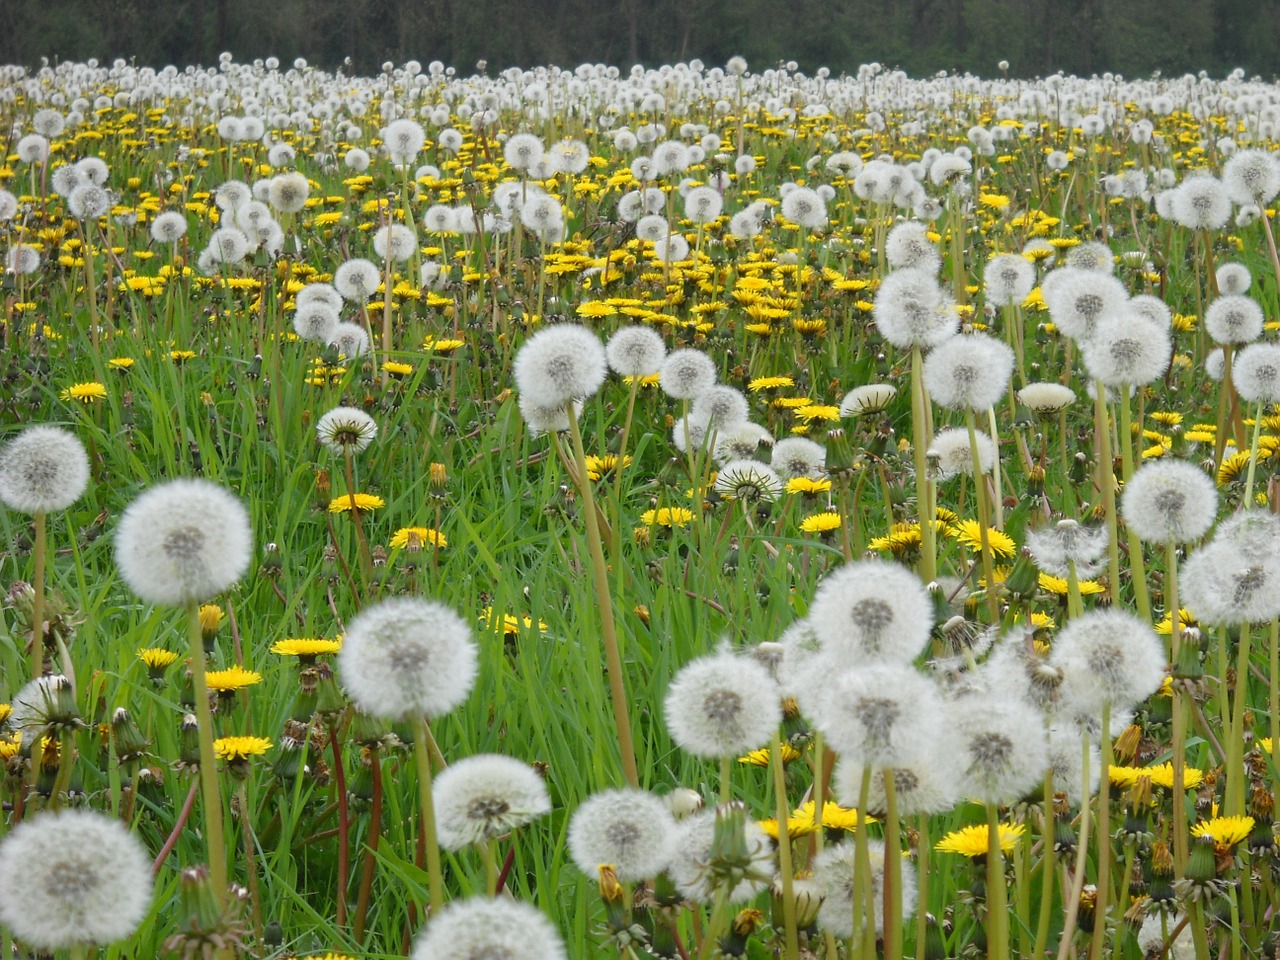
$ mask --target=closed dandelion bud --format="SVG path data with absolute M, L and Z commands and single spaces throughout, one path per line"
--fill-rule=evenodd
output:
M 600 865 L 599 870 L 598 887 L 601 898 L 606 906 L 607 928 L 612 935 L 627 930 L 631 925 L 630 911 L 627 906 L 624 888 L 618 878 L 615 868 L 611 865 Z
M 325 663 L 318 663 L 314 669 L 317 673 L 316 702 L 315 711 L 323 716 L 330 716 L 335 715 L 346 708 L 347 702 L 335 678 L 331 667 Z
M 200 761 L 200 753 L 196 715 L 188 713 L 183 718 L 180 729 L 179 750 L 179 757 L 180 763 L 183 767 L 198 768 Z
M 669 810 L 676 819 L 680 820 L 693 815 L 703 809 L 704 801 L 701 795 L 696 791 L 689 788 L 676 788 L 665 796 Z
M 1058 853 L 1072 853 L 1076 848 L 1077 836 L 1068 820 L 1058 817 L 1054 823 L 1054 850 Z
M 852 470 L 856 461 L 856 456 L 847 433 L 843 428 L 837 427 L 828 430 L 826 436 L 826 447 L 825 468 L 827 473 L 833 476 L 840 476 Z
M 1086 884 L 1081 893 L 1077 918 L 1077 929 L 1084 934 L 1092 934 L 1095 926 L 1097 891 L 1096 886 L 1092 884 Z
M 1004 589 L 1011 598 L 1029 600 L 1033 598 L 1038 590 L 1038 573 L 1034 562 L 1028 550 L 1024 548 L 1019 551 L 1017 559 L 1004 582 Z
M 925 944 L 924 954 L 925 960 L 944 960 L 948 955 L 941 925 L 931 913 L 926 915 Z
M 1173 666 L 1172 676 L 1176 680 L 1201 680 L 1204 676 L 1204 670 L 1200 654 L 1200 632 L 1192 627 L 1180 632 L 1180 645 L 1177 662 Z
M 204 604 L 199 609 L 199 621 L 203 643 L 206 653 L 212 652 L 214 639 L 219 629 L 223 619 L 223 612 L 219 606 L 212 604 Z
M 1113 755 L 1118 761 L 1125 762 L 1133 760 L 1141 741 L 1142 731 L 1140 727 L 1135 724 L 1129 724 L 1115 740 L 1113 746 Z
M 432 462 L 429 467 L 429 482 L 432 487 L 438 489 L 445 487 L 448 481 L 448 474 L 447 467 L 444 463 Z
M 1274 833 L 1274 821 L 1269 817 L 1255 817 L 1255 823 L 1252 831 L 1246 842 L 1248 848 L 1254 855 L 1274 852 L 1277 846 Z M 1254 791 L 1265 790 L 1260 787 Z
M 815 925 L 822 900 L 822 894 L 818 885 L 811 875 L 795 877 L 792 882 L 792 899 L 794 906 L 796 927 L 800 930 L 810 929 Z M 771 886 L 771 911 L 772 923 L 775 929 L 782 929 L 785 903 L 781 877 L 777 877 Z
M 305 764 L 307 745 L 307 728 L 306 723 L 295 720 L 287 720 L 284 726 L 284 731 L 278 744 L 279 748 L 272 765 L 273 773 L 282 780 L 289 781 L 295 778 L 301 765 Z
M 1271 819 L 1274 813 L 1275 797 L 1268 789 L 1260 785 L 1254 785 L 1250 793 L 1249 812 L 1256 820 Z
M 116 757 L 123 764 L 138 760 L 146 754 L 149 743 L 128 712 L 125 708 L 118 708 L 114 713 L 111 721 L 113 746 Z
M 282 572 L 283 564 L 278 545 L 274 542 L 269 542 L 264 549 L 264 556 L 259 569 L 259 576 L 273 580 L 278 579 Z
M 1078 486 L 1084 483 L 1087 477 L 1088 467 L 1089 463 L 1087 455 L 1082 452 L 1077 452 L 1074 457 L 1070 466 L 1069 473 L 1069 477 L 1072 484 Z
M 1046 473 L 1044 469 L 1038 466 L 1034 466 L 1027 472 L 1027 490 L 1028 496 L 1037 498 L 1043 496 Z
M 1194 839 L 1185 873 L 1185 881 L 1190 884 L 1197 885 L 1203 885 L 1211 882 L 1216 878 L 1217 869 L 1213 838 L 1208 835 Z
M 331 498 L 331 484 L 330 477 L 327 471 L 321 470 L 317 470 L 315 478 L 315 493 L 317 506 L 326 511 Z

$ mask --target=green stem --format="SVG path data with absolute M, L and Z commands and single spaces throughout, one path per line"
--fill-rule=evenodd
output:
M 35 569 L 33 579 L 32 633 L 30 644 L 31 679 L 39 679 L 43 673 L 44 653 L 43 606 L 45 586 L 47 541 L 46 522 L 46 515 L 44 511 L 38 511 L 33 515 L 34 531 L 34 559 Z
M 1090 953 L 1092 960 L 1097 960 L 1101 957 L 1107 929 L 1107 912 L 1109 904 L 1110 866 L 1111 853 L 1109 772 L 1112 761 L 1112 742 L 1110 730 L 1111 716 L 1111 703 L 1105 700 L 1102 709 L 1100 738 L 1102 750 L 1101 776 L 1098 797 L 1096 869 L 1096 888 L 1097 894 L 1093 936 Z
M 782 888 L 785 951 L 784 960 L 798 960 L 799 954 L 798 935 L 793 885 L 794 876 L 791 845 L 787 823 L 789 808 L 779 732 L 775 729 L 772 735 L 770 746 L 775 798 L 775 813 L 779 826 L 779 866 Z M 815 805 L 815 821 L 821 825 L 822 810 Z
M 921 544 L 919 571 L 922 579 L 926 584 L 934 582 L 937 575 L 936 533 L 933 522 L 934 517 L 928 513 L 929 502 L 926 453 L 930 442 L 925 409 L 929 402 L 923 379 L 923 363 L 921 349 L 913 345 L 911 357 L 913 453 L 915 476 L 917 511 L 920 522 Z
M 615 626 L 612 599 L 609 589 L 607 566 L 604 557 L 591 482 L 587 475 L 585 452 L 573 402 L 569 401 L 566 407 L 577 470 L 577 480 L 584 507 L 588 546 L 606 656 L 609 686 L 624 775 L 629 785 L 639 787 L 639 779 L 625 689 L 622 660 Z
M 1034 948 L 1031 957 L 1043 959 L 1047 945 L 1052 908 L 1056 853 L 1055 848 L 1055 827 L 1053 773 L 1051 768 L 1045 775 L 1042 815 L 1043 822 L 1041 843 L 1042 855 L 1041 867 L 1042 877 L 1042 887 L 1040 893 L 1040 903 Z
M 1060 940 L 1057 960 L 1065 960 L 1074 954 L 1073 940 L 1085 878 L 1090 835 L 1090 815 L 1091 805 L 1089 798 L 1091 785 L 1090 766 L 1090 739 L 1082 736 L 1082 780 L 1084 801 L 1081 805 L 1080 821 L 1075 863 L 1070 890 L 1067 897 L 1063 930 Z
M 206 675 L 205 656 L 199 618 L 199 606 L 197 600 L 187 602 L 189 653 L 192 673 L 200 759 L 199 772 L 210 875 L 219 908 L 225 907 L 228 887 L 224 830 L 224 811 L 218 783 L 213 742 L 213 729 Z
M 1253 489 L 1254 485 L 1264 403 L 1260 399 L 1256 406 L 1251 439 L 1250 456 L 1247 471 L 1245 494 L 1242 503 L 1243 509 L 1249 509 L 1254 506 L 1253 495 Z
M 1225 812 L 1229 816 L 1244 816 L 1245 804 L 1243 721 L 1247 696 L 1250 644 L 1250 628 L 1247 622 L 1240 626 L 1235 673 L 1235 684 L 1233 692 L 1230 734 L 1227 739 Z
M 1115 500 L 1115 483 L 1109 419 L 1106 400 L 1106 386 L 1100 381 L 1095 381 L 1095 427 L 1099 444 L 1099 458 L 1097 478 L 1103 501 L 1108 531 L 1108 573 L 1111 581 L 1110 586 L 1111 603 L 1118 605 L 1120 601 L 1120 570 L 1117 534 L 1118 530 Z
M 885 769 L 879 772 L 883 779 L 885 794 L 884 857 L 885 867 L 883 956 L 890 957 L 902 957 L 904 944 L 903 931 L 902 866 L 899 814 L 893 769 Z M 923 929 L 917 935 L 923 938 Z
M 1185 757 L 1187 733 L 1185 691 L 1179 683 L 1173 688 L 1172 709 L 1172 745 L 1173 845 L 1175 876 L 1183 876 L 1189 855 L 1189 823 L 1185 787 Z M 1165 546 L 1166 606 L 1171 616 L 1171 663 L 1178 664 L 1181 641 L 1181 626 L 1178 591 L 1177 545 L 1171 539 Z
M 423 716 L 415 719 L 414 749 L 419 785 L 421 820 L 421 829 L 425 842 L 425 847 L 429 898 L 428 915 L 435 914 L 444 904 L 443 874 L 435 820 L 432 780 L 432 770 L 428 744 L 430 734 L 427 717 Z
M 983 574 L 986 585 L 986 594 L 990 623 L 994 625 L 999 622 L 999 603 L 994 574 L 994 565 L 989 533 L 990 525 L 990 514 L 985 475 L 982 471 L 976 437 L 975 416 L 972 410 L 966 410 L 966 424 L 968 432 L 971 462 L 974 476 L 975 496 L 978 508 L 981 559 Z
M 988 849 L 985 866 L 986 900 L 985 916 L 988 960 L 1008 960 L 1008 937 L 1006 895 L 1002 850 L 1000 840 L 998 809 L 995 804 L 986 803 L 986 813 L 988 836 Z

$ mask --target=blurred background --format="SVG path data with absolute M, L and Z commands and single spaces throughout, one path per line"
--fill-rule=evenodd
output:
M 1218 76 L 1240 66 L 1250 75 L 1275 76 L 1280 28 L 1280 0 L 693 0 L 174 0 L 0 0 L 0 62 L 38 66 L 42 60 L 131 59 L 141 66 L 212 64 L 224 49 L 240 61 L 275 55 L 287 66 L 298 56 L 330 70 L 350 61 L 348 70 L 364 75 L 378 70 L 384 61 L 439 60 L 468 74 L 482 58 L 489 69 L 550 64 L 571 68 L 583 62 L 652 66 L 699 57 L 710 67 L 741 53 L 755 72 L 792 59 L 806 72 L 825 65 L 838 75 L 872 60 L 919 75 L 945 69 L 995 75 L 998 61 L 1008 60 L 1010 75 L 1029 77 L 1059 71 L 1081 74 L 1110 71 L 1132 76 L 1205 70 Z

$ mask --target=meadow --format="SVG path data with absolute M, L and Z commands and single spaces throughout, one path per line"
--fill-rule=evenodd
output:
M 253 958 L 895 958 L 1272 957 L 1277 947 L 1276 742 L 1280 742 L 1280 363 L 1274 197 L 1280 192 L 1280 89 L 1247 77 L 911 78 L 873 63 L 847 75 L 730 64 L 463 73 L 413 62 L 365 78 L 227 56 L 210 69 L 83 63 L 0 68 L 3 359 L 0 392 L 0 934 L 4 956 Z

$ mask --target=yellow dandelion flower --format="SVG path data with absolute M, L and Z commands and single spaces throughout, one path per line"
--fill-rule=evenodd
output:
M 129 357 L 118 357 L 112 358 L 107 361 L 108 366 L 121 372 L 128 372 L 133 366 L 135 361 Z
M 98 382 L 86 382 L 73 385 L 61 391 L 59 395 L 63 401 L 76 401 L 89 404 L 105 399 L 107 395 L 107 391 L 104 385 Z
M 437 548 L 443 548 L 448 546 L 447 540 L 443 534 L 431 528 L 419 527 L 407 527 L 396 530 L 389 542 L 389 546 L 393 549 L 418 549 L 427 544 Z
M 214 752 L 217 757 L 230 762 L 245 761 L 250 757 L 264 755 L 274 744 L 267 738 L 251 736 L 232 736 L 215 739 L 214 744 Z
M 691 510 L 681 507 L 663 507 L 646 511 L 641 516 L 642 522 L 649 526 L 660 526 L 672 528 L 685 526 L 692 522 L 694 515 Z
M 965 519 L 954 523 L 952 534 L 957 540 L 974 552 L 981 550 L 982 533 L 980 524 L 977 520 Z M 1000 557 L 1009 558 L 1013 556 L 1016 550 L 1016 545 L 1012 538 L 1002 531 L 987 528 L 987 539 L 993 554 Z
M 985 824 L 974 824 L 949 833 L 935 845 L 935 850 L 942 852 L 957 853 L 971 858 L 985 857 L 989 851 L 989 827 Z M 1023 823 L 1012 824 L 1000 823 L 998 827 L 1000 849 L 1006 853 L 1012 851 L 1015 845 L 1025 834 L 1026 827 Z
M 575 312 L 578 316 L 590 318 L 600 318 L 613 316 L 617 314 L 617 308 L 606 302 L 600 301 L 592 301 L 580 304 L 576 307 Z
M 997 194 L 980 194 L 978 199 L 980 204 L 998 210 L 1005 210 L 1010 204 L 1010 197 Z
M 1054 596 L 1065 597 L 1068 592 L 1068 585 L 1065 579 L 1041 572 L 1038 577 L 1038 583 L 1041 590 Z M 1105 593 L 1105 588 L 1096 581 L 1088 580 L 1080 580 L 1079 585 L 1081 596 L 1091 596 Z
M 428 338 L 423 342 L 423 350 L 432 352 L 445 354 L 453 352 L 459 349 L 465 345 L 465 341 L 458 339 L 440 338 L 442 339 Z M 447 303 L 452 304 L 453 300 L 448 300 Z
M 831 481 L 825 478 L 817 479 L 806 477 L 795 477 L 787 481 L 785 489 L 789 493 L 807 495 L 815 495 L 831 491 Z
M 196 357 L 195 352 L 190 350 L 172 350 L 169 355 L 172 362 L 180 365 Z
M 1178 613 L 1181 631 L 1198 625 L 1198 621 L 1189 610 L 1180 607 Z M 1171 613 L 1166 613 L 1163 619 L 1155 625 L 1155 631 L 1159 634 L 1165 636 L 1171 635 L 1172 631 L 1173 618 Z
M 807 423 L 817 420 L 829 422 L 835 422 L 840 419 L 839 406 L 827 405 L 808 404 L 797 409 L 796 416 Z
M 842 522 L 840 515 L 835 512 L 828 511 L 811 515 L 802 520 L 800 528 L 804 533 L 829 534 L 841 528 Z
M 301 658 L 308 659 L 327 654 L 335 654 L 341 650 L 342 639 L 311 638 L 289 638 L 275 642 L 270 648 L 270 652 L 282 656 L 295 656 Z
M 367 512 L 385 507 L 385 502 L 382 498 L 375 495 L 357 493 L 353 495 L 344 495 L 331 499 L 328 508 L 328 512 L 333 514 L 344 513 L 354 509 L 359 512 Z
M 261 674 L 236 665 L 222 670 L 211 671 L 206 674 L 206 682 L 209 689 L 221 694 L 228 694 L 245 687 L 257 684 L 263 680 Z
M 15 733 L 0 738 L 0 761 L 6 761 L 17 755 L 21 749 L 22 743 L 22 737 L 21 733 Z
M 136 652 L 137 657 L 144 662 L 150 671 L 163 671 L 179 659 L 178 653 L 161 648 L 143 648 Z
M 740 764 L 763 767 L 767 767 L 771 761 L 770 748 L 761 748 L 738 758 Z M 784 765 L 792 762 L 800 757 L 802 753 L 785 741 L 781 746 L 781 755 Z
M 382 364 L 382 369 L 391 377 L 395 379 L 401 379 L 411 375 L 415 368 L 410 364 L 392 361 L 387 361 Z
M 1251 454 L 1247 451 L 1241 451 L 1224 458 L 1217 473 L 1217 482 L 1218 486 L 1224 486 L 1242 477 L 1246 471 L 1251 460 Z
M 500 630 L 506 638 L 518 635 L 523 630 L 531 630 L 535 629 L 539 632 L 545 632 L 549 626 L 540 619 L 535 623 L 529 615 L 518 616 L 509 614 L 496 615 L 491 606 L 486 606 L 481 611 L 479 620 L 495 632 Z
M 748 391 L 753 392 L 770 391 L 794 386 L 794 378 L 787 376 L 766 376 L 752 379 L 748 384 Z
M 619 461 L 617 455 L 607 454 L 603 456 L 589 455 L 586 458 L 587 473 L 590 480 L 599 481 L 602 477 L 616 474 L 619 467 Z M 624 469 L 631 464 L 633 458 L 629 455 L 624 455 L 620 467 Z
M 1213 840 L 1215 849 L 1229 850 L 1247 838 L 1252 831 L 1255 823 L 1254 818 L 1249 816 L 1219 816 L 1206 821 L 1201 821 L 1193 826 L 1191 832 L 1194 837 L 1199 838 L 1208 836 Z

